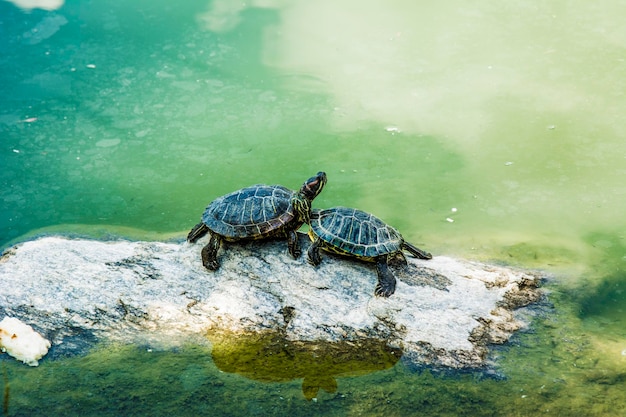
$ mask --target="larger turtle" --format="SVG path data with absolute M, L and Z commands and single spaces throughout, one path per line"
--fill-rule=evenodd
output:
M 201 251 L 203 265 L 210 270 L 217 270 L 219 266 L 217 256 L 222 240 L 231 242 L 279 237 L 286 237 L 288 241 L 288 251 L 295 259 L 301 255 L 296 232 L 304 222 L 308 223 L 313 199 L 320 193 L 326 182 L 326 173 L 319 172 L 314 176 L 308 179 L 297 193 L 280 185 L 266 185 L 260 184 L 247 187 L 215 199 L 206 208 L 199 223 L 192 228 L 186 239 L 192 244 L 207 233 L 211 235 L 209 242 Z
M 395 292 L 396 280 L 393 274 L 388 267 L 388 261 L 399 254 L 406 261 L 402 251 L 406 250 L 416 257 L 423 259 L 432 259 L 432 255 L 405 241 L 398 231 L 372 214 L 357 209 L 344 207 L 336 207 L 322 210 L 312 210 L 310 217 L 310 225 L 309 236 L 313 242 L 308 250 L 308 262 L 316 266 L 321 263 L 320 248 L 330 252 L 376 263 L 378 278 L 378 283 L 375 289 L 375 296 L 389 297 Z

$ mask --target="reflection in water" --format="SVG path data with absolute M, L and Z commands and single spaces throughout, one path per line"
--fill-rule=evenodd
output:
M 268 332 L 256 334 L 210 334 L 209 338 L 214 344 L 212 354 L 215 365 L 222 371 L 239 374 L 251 379 L 266 382 L 282 382 L 303 377 L 302 390 L 306 399 L 310 400 L 316 397 L 320 389 L 333 394 L 337 389 L 336 376 L 349 376 L 362 375 L 393 367 L 402 354 L 400 349 L 387 346 L 384 341 L 373 339 L 365 339 L 357 341 L 329 342 L 289 341 L 280 333 Z
M 39 9 L 51 11 L 56 10 L 63 6 L 65 0 L 6 0 L 27 11 L 34 9 Z
M 254 0 L 246 2 L 234 2 L 230 0 L 216 0 L 210 2 L 208 10 L 204 13 L 198 15 L 199 20 L 203 22 L 206 28 L 211 31 L 221 33 L 232 30 L 241 22 L 242 18 L 241 14 L 248 8 L 272 8 L 280 6 L 286 3 L 285 0 Z
M 61 27 L 69 22 L 63 15 L 52 15 L 46 17 L 31 29 L 22 34 L 22 43 L 29 45 L 35 45 L 51 37 L 58 32 Z

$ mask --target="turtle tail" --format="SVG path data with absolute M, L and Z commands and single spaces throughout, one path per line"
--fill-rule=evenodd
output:
M 427 252 L 420 249 L 408 242 L 404 242 L 402 246 L 403 248 L 404 249 L 411 253 L 414 257 L 421 259 L 432 259 L 432 254 Z

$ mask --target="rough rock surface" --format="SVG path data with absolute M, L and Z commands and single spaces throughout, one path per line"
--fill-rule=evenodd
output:
M 6 251 L 0 260 L 0 319 L 6 315 L 19 318 L 44 333 L 53 345 L 71 349 L 74 344 L 103 338 L 129 340 L 139 334 L 172 339 L 205 334 L 208 329 L 238 333 L 278 331 L 292 341 L 357 341 L 365 339 L 381 339 L 402 350 L 405 359 L 414 363 L 457 368 L 484 366 L 489 344 L 504 342 L 525 324 L 515 317 L 514 310 L 539 299 L 538 276 L 520 271 L 439 256 L 427 261 L 407 257 L 409 266 L 395 265 L 393 269 L 398 279 L 396 293 L 389 298 L 373 297 L 377 271 L 373 265 L 323 254 L 324 259 L 318 269 L 308 265 L 304 254 L 298 261 L 288 257 L 285 242 L 256 242 L 223 246 L 218 256 L 222 266 L 217 272 L 209 272 L 201 265 L 200 250 L 206 242 L 206 237 L 197 244 L 117 241 L 107 242 L 47 237 L 23 243 Z M 303 248 L 308 246 L 301 235 Z

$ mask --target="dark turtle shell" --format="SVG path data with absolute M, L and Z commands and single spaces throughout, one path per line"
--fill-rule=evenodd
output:
M 263 185 L 259 184 L 244 188 L 216 199 L 208 205 L 202 217 L 202 221 L 211 231 L 229 239 L 252 239 L 264 237 L 280 229 L 295 218 L 295 212 L 291 203 L 294 192 L 285 187 L 277 185 Z
M 381 255 L 394 253 L 400 251 L 404 240 L 398 231 L 372 214 L 354 208 L 336 207 L 329 209 L 312 211 L 310 226 L 312 231 L 321 239 L 340 252 L 363 258 L 374 258 Z

